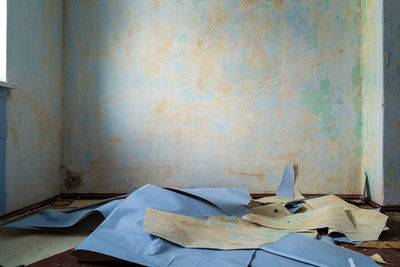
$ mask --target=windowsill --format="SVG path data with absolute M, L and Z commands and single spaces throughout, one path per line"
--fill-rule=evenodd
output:
M 15 88 L 15 84 L 7 82 L 0 81 L 0 87 L 11 89 L 14 89 Z

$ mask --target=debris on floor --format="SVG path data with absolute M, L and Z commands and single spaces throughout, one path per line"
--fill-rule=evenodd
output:
M 376 262 L 380 263 L 387 264 L 387 262 L 383 260 L 383 258 L 378 254 L 376 253 L 371 256 L 369 257 L 372 259 Z
M 1 226 L 3 228 L 16 228 L 31 229 L 52 231 L 56 232 L 75 233 L 79 233 L 93 231 L 114 209 L 123 200 L 119 199 L 114 199 L 105 204 L 104 200 L 97 204 L 93 204 L 84 207 L 65 209 L 48 209 L 41 212 L 14 222 Z
M 386 228 L 387 216 L 378 211 L 359 208 L 333 195 L 305 198 L 300 192 L 295 190 L 293 165 L 289 165 L 282 174 L 279 186 L 279 195 L 260 199 L 252 200 L 247 190 L 242 188 L 198 188 L 194 189 L 162 188 L 152 185 L 143 186 L 125 198 L 75 204 L 69 209 L 48 210 L 1 227 L 64 232 L 65 237 L 74 232 L 93 231 L 76 248 L 72 253 L 81 261 L 121 260 L 149 266 L 191 266 L 200 263 L 209 266 L 263 266 L 267 264 L 273 266 L 379 266 L 374 262 L 385 263 L 379 254 L 370 257 L 334 244 L 345 241 L 350 246 L 366 248 L 399 248 L 399 242 L 378 241 L 379 237 Z
M 400 249 L 400 242 L 396 241 L 370 241 L 366 242 L 362 243 L 364 244 L 357 245 L 354 247 L 371 248 L 376 248 L 385 249 L 389 248 Z

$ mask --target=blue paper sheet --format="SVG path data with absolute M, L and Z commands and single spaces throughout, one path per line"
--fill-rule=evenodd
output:
M 286 204 L 285 206 L 291 213 L 295 213 L 298 210 L 303 207 L 301 203 L 289 203 L 291 204 Z
M 277 191 L 276 192 L 276 196 L 278 196 L 294 198 L 294 172 L 293 165 L 291 162 L 284 170 L 282 173 Z
M 330 233 L 329 236 L 331 238 L 335 241 L 338 242 L 342 242 L 352 244 L 361 244 L 364 242 L 362 241 L 350 241 L 344 234 L 336 232 L 332 232 L 334 233 Z
M 235 215 L 241 217 L 252 212 L 243 205 L 247 205 L 250 201 L 251 197 L 247 189 L 241 188 L 200 188 L 186 189 L 171 187 L 173 190 L 186 193 L 203 199 L 208 201 L 212 203 L 222 210 L 226 215 Z
M 64 210 L 60 209 L 56 210 L 52 209 L 48 209 L 42 212 L 6 225 L 1 227 L 14 228 L 36 229 L 70 233 L 75 232 L 82 232 L 93 231 L 114 209 L 123 200 L 117 199 L 101 205 L 100 206 L 77 210 L 71 212 L 71 209 L 66 209 Z
M 330 267 L 345 266 L 361 266 L 365 267 L 374 266 L 379 266 L 369 257 L 359 253 L 334 245 L 307 237 L 307 236 L 295 233 L 291 233 L 276 241 L 260 246 L 260 248 L 266 251 L 289 258 L 318 266 Z
M 81 260 L 90 259 L 97 253 L 149 266 L 246 266 L 250 263 L 254 250 L 232 250 L 228 251 L 208 249 L 196 249 L 184 248 L 155 236 L 143 232 L 143 219 L 146 207 L 202 219 L 204 215 L 220 215 L 225 214 L 219 208 L 206 202 L 178 193 L 151 185 L 146 185 L 133 193 L 119 205 L 114 210 L 99 227 L 72 252 Z M 237 191 L 228 189 L 214 189 L 212 194 L 218 194 L 221 199 L 227 199 Z M 241 204 L 237 204 L 237 213 L 234 205 L 231 206 L 232 214 L 238 216 L 242 213 Z
M 334 244 L 335 244 L 335 241 L 332 237 L 328 236 L 324 236 L 318 235 L 317 238 L 319 240 L 327 243 Z
M 278 255 L 262 250 L 259 249 L 255 251 L 251 265 L 253 267 L 259 267 L 257 266 L 264 267 L 266 266 L 271 267 L 305 267 L 316 266 L 311 264 L 303 263 L 303 262 L 288 258 Z

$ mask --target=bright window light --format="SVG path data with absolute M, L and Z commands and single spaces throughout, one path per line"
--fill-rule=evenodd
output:
M 6 56 L 7 36 L 7 0 L 0 0 L 0 81 L 6 81 Z

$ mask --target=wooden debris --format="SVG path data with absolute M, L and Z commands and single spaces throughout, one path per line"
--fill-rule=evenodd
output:
M 384 259 L 378 254 L 376 253 L 373 255 L 369 257 L 374 260 L 376 262 L 380 263 L 387 264 L 386 260 L 385 262 Z

